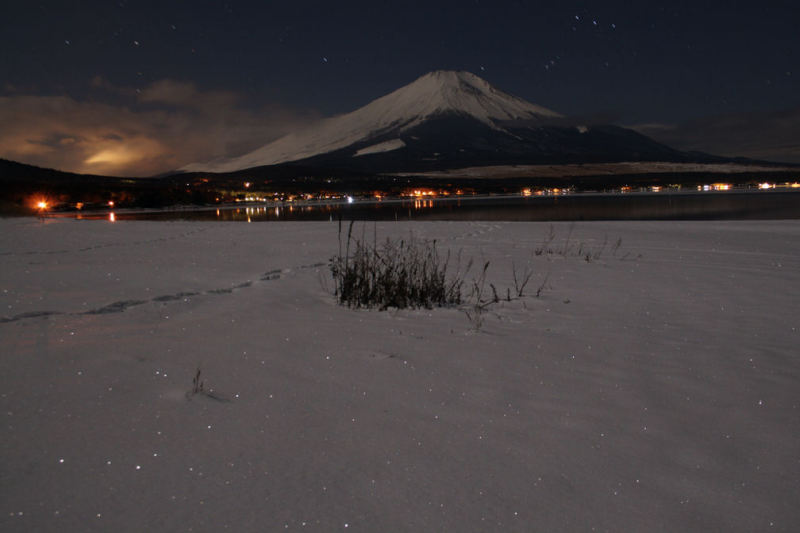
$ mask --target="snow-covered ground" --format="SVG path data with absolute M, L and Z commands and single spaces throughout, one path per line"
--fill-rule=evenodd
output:
M 376 224 L 379 237 L 416 235 L 481 262 L 490 261 L 488 278 L 503 295 L 512 284 L 512 266 L 534 269 L 523 299 L 495 304 L 477 332 L 462 309 L 364 311 L 335 305 L 325 264 L 337 249 L 337 224 L 320 222 L 263 223 L 101 222 L 0 218 L 0 527 L 1 531 L 270 531 L 287 529 L 377 531 L 796 531 L 800 520 L 800 342 L 800 224 L 796 222 L 608 222 L 553 225 L 552 254 L 533 254 L 550 233 L 550 223 L 410 222 Z M 209 395 L 189 393 L 198 367 Z

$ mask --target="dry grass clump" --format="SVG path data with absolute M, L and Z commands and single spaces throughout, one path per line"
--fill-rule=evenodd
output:
M 367 242 L 363 234 L 361 238 L 352 236 L 354 222 L 350 222 L 345 244 L 343 244 L 341 222 L 339 229 L 339 254 L 331 259 L 329 265 L 335 284 L 334 293 L 340 304 L 356 308 L 427 308 L 460 305 L 463 280 L 460 272 L 447 273 L 450 263 L 450 252 L 442 258 L 434 240 L 415 239 L 412 235 L 408 240 L 388 238 L 379 245 L 375 231 L 372 243 Z

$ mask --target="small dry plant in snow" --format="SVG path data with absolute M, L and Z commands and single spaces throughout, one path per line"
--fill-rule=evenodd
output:
M 379 245 L 376 230 L 371 243 L 366 240 L 363 231 L 361 238 L 353 237 L 353 224 L 351 220 L 344 243 L 342 234 L 341 221 L 339 227 L 339 254 L 330 260 L 329 267 L 334 280 L 334 293 L 340 304 L 356 308 L 427 308 L 459 305 L 461 301 L 462 275 L 457 268 L 451 272 L 449 251 L 443 258 L 438 251 L 436 241 L 415 239 L 412 235 L 408 240 L 388 238 Z
M 192 389 L 186 393 L 187 399 L 191 400 L 194 396 L 199 395 L 220 402 L 229 402 L 230 400 L 220 395 L 211 388 L 207 389 L 205 387 L 205 381 L 201 379 L 201 368 L 198 366 L 196 373 L 192 381 Z

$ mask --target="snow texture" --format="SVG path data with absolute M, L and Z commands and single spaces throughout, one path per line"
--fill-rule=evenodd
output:
M 439 246 L 489 264 L 488 278 L 503 296 L 513 284 L 512 268 L 534 272 L 523 297 L 493 304 L 478 332 L 461 309 L 355 311 L 335 305 L 325 264 L 338 248 L 335 222 L 270 223 L 98 222 L 68 220 L 0 219 L 0 417 L 0 530 L 9 533 L 28 531 L 266 531 L 306 529 L 320 531 L 796 531 L 800 518 L 800 382 L 799 338 L 800 226 L 797 221 L 580 223 L 400 222 L 375 224 L 379 236 L 435 238 Z M 198 367 L 204 391 L 191 394 Z
M 501 129 L 500 122 L 512 120 L 532 120 L 561 117 L 557 113 L 498 90 L 481 78 L 468 72 L 434 71 L 419 78 L 414 82 L 376 100 L 353 112 L 324 120 L 304 130 L 290 134 L 240 157 L 213 163 L 188 165 L 181 170 L 193 171 L 229 172 L 259 166 L 295 161 L 331 152 L 393 132 L 400 133 L 424 122 L 429 117 L 446 113 L 455 113 L 472 117 L 495 129 Z
M 401 139 L 395 139 L 379 143 L 359 150 L 353 155 L 355 157 L 372 154 L 388 152 L 402 148 L 406 146 L 405 142 Z

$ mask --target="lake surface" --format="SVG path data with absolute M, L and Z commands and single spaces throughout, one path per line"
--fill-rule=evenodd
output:
M 83 219 L 130 220 L 180 220 L 257 222 L 262 221 L 345 220 L 483 220 L 528 221 L 613 220 L 659 220 L 800 219 L 800 190 L 747 191 L 592 194 L 588 193 L 556 196 L 526 197 L 516 196 L 472 197 L 370 201 L 355 201 L 351 203 L 257 203 L 215 208 L 190 208 L 166 210 L 145 210 L 84 213 L 65 215 Z

